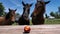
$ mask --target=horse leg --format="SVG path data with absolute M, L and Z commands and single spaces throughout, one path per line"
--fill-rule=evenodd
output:
M 45 21 L 43 17 L 42 17 L 38 19 L 36 18 L 34 19 L 33 17 L 32 20 L 33 25 L 39 25 L 44 24 L 44 20 Z
M 33 25 L 37 25 L 38 20 L 36 18 L 32 18 L 32 23 Z
M 25 23 L 25 25 L 30 25 L 30 21 L 28 20 L 26 20 Z
M 42 16 L 39 22 L 40 22 L 40 26 L 42 23 L 43 25 L 45 21 L 43 17 Z

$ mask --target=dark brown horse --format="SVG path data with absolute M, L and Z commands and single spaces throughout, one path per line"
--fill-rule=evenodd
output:
M 31 4 L 24 4 L 24 2 L 22 2 L 23 6 L 23 13 L 21 17 L 19 18 L 18 23 L 20 25 L 29 25 L 30 23 L 29 19 L 30 7 L 33 5 Z
M 10 8 L 8 14 L 4 17 L 0 17 L 0 25 L 12 25 L 15 21 L 15 14 L 16 10 L 12 10 Z
M 39 1 L 37 0 L 37 4 L 36 2 L 34 11 L 31 15 L 32 19 L 32 23 L 35 25 L 45 24 L 44 23 L 44 17 L 45 9 L 45 5 L 51 1 L 46 2 L 42 1 Z

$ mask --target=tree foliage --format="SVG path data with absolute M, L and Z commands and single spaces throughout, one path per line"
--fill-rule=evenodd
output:
M 5 16 L 5 12 L 4 11 L 5 9 L 2 3 L 0 3 L 0 16 Z
M 45 16 L 46 18 L 50 18 L 49 17 L 46 13 Z
M 60 16 L 59 12 L 54 12 L 56 13 L 52 12 L 51 11 L 50 15 L 56 18 L 60 18 Z

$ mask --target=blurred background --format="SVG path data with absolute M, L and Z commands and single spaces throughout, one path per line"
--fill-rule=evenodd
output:
M 16 14 L 16 18 L 18 19 L 16 19 L 17 21 L 20 16 L 21 16 L 23 12 L 23 8 L 22 1 L 26 4 L 27 3 L 31 4 L 32 2 L 33 4 L 30 9 L 30 15 L 28 16 L 30 16 L 34 10 L 36 2 L 36 0 L 0 0 L 0 16 L 4 16 L 9 12 L 8 9 L 9 8 L 13 9 L 17 9 Z M 52 1 L 50 3 L 46 5 L 46 11 L 44 15 L 45 19 L 45 24 L 60 24 L 60 0 L 44 0 L 45 2 L 48 1 Z M 30 22 L 31 21 L 31 17 L 28 18 L 30 18 Z M 32 22 L 29 23 L 32 24 Z

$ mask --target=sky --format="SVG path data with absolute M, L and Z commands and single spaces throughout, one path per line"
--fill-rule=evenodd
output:
M 33 4 L 30 9 L 30 16 L 33 11 L 36 3 L 36 0 L 0 0 L 0 2 L 2 2 L 5 8 L 5 12 L 9 12 L 8 9 L 8 8 L 13 9 L 17 9 L 16 13 L 19 13 L 21 16 L 23 12 L 23 8 L 22 1 L 26 4 L 27 3 L 31 4 L 32 2 Z M 45 15 L 46 13 L 50 16 L 51 15 L 49 15 L 51 11 L 55 12 L 58 11 L 58 7 L 60 6 L 60 0 L 43 0 L 46 1 L 52 1 L 50 3 L 46 4 L 46 10 Z

